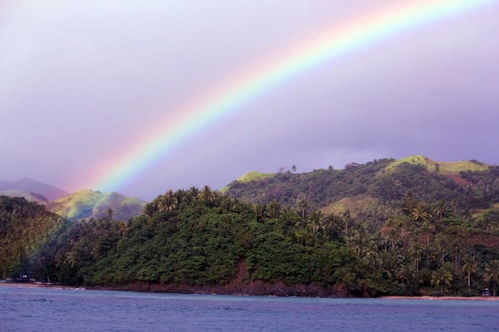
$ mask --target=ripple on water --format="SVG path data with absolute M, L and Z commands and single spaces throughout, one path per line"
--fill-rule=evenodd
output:
M 499 311 L 499 302 L 471 302 L 408 300 L 336 299 L 284 298 L 156 294 L 149 294 L 129 292 L 97 291 L 76 292 L 72 290 L 31 289 L 0 287 L 0 331 L 144 331 L 234 331 L 238 332 L 253 331 L 264 331 L 307 332 L 315 330 L 326 331 L 427 331 L 495 331 L 499 329 L 497 315 Z

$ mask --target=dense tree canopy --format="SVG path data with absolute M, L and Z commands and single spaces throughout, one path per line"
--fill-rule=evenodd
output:
M 4 280 L 7 276 L 18 274 L 26 268 L 26 264 L 34 257 L 38 254 L 38 249 L 41 245 L 49 240 L 53 234 L 63 227 L 65 223 L 62 218 L 45 210 L 43 206 L 36 203 L 27 202 L 24 198 L 13 198 L 5 196 L 0 196 L 0 275 Z
M 220 286 L 238 283 L 241 290 L 256 282 L 269 285 L 280 283 L 287 286 L 311 284 L 324 289 L 341 288 L 351 295 L 368 296 L 387 294 L 449 294 L 474 295 L 487 286 L 495 293 L 499 282 L 499 227 L 497 198 L 497 168 L 478 172 L 464 172 L 459 175 L 467 184 L 461 185 L 450 178 L 431 173 L 417 165 L 402 165 L 388 175 L 376 176 L 390 161 L 383 160 L 363 165 L 355 165 L 343 171 L 323 170 L 305 174 L 283 174 L 249 183 L 245 188 L 255 195 L 252 203 L 232 197 L 250 195 L 235 183 L 225 195 L 207 188 L 169 191 L 144 206 L 144 214 L 126 222 L 114 220 L 111 210 L 106 217 L 69 223 L 48 212 L 41 206 L 20 199 L 0 198 L 0 224 L 1 266 L 4 277 L 27 273 L 34 278 L 74 285 L 99 285 L 124 287 L 137 283 L 156 285 Z M 362 206 L 362 211 L 316 209 L 330 200 L 341 201 L 352 195 L 359 198 L 366 194 L 375 198 Z

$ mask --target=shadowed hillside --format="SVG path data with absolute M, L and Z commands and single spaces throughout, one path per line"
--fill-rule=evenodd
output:
M 43 183 L 37 181 L 29 178 L 23 178 L 16 181 L 0 181 L 0 191 L 4 191 L 13 190 L 37 194 L 42 196 L 50 200 L 58 199 L 69 194 L 67 192 L 59 188 Z
M 2 190 L 4 191 L 0 191 L 0 195 L 12 197 L 22 197 L 31 202 L 33 202 L 41 204 L 46 204 L 49 200 L 45 197 L 41 195 L 36 193 L 23 191 L 19 190 Z
M 23 198 L 15 197 L 0 196 L 0 275 L 4 278 L 11 275 L 17 275 L 22 271 L 26 269 L 26 264 L 31 263 L 34 258 L 38 255 L 40 247 L 51 238 L 51 236 L 64 226 L 64 220 L 60 217 L 45 210 L 43 206 L 32 202 L 29 202 Z

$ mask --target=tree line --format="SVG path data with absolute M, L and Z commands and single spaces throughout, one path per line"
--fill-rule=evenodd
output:
M 422 200 L 410 191 L 393 207 L 380 224 L 356 217 L 348 210 L 340 214 L 330 214 L 314 208 L 314 203 L 302 197 L 291 204 L 284 204 L 276 200 L 260 204 L 248 203 L 205 187 L 200 189 L 169 191 L 144 206 L 144 214 L 127 221 L 115 221 L 111 210 L 105 218 L 68 223 L 26 201 L 2 198 L 0 231 L 3 259 L 17 257 L 9 267 L 2 263 L 3 276 L 26 273 L 36 279 L 73 285 L 123 285 L 138 283 L 192 285 L 224 285 L 235 281 L 241 261 L 246 262 L 248 271 L 243 284 L 258 281 L 269 283 L 281 282 L 286 285 L 313 284 L 325 288 L 340 287 L 355 296 L 438 294 L 477 295 L 486 286 L 496 295 L 499 276 L 499 235 L 493 211 L 478 217 L 443 201 L 429 203 Z M 27 250 L 23 257 L 12 253 L 13 225 L 24 222 L 21 227 L 37 229 L 30 223 L 41 218 L 49 226 L 42 233 L 43 242 L 31 231 L 23 238 L 28 249 L 38 245 L 36 250 Z M 38 211 L 36 217 L 25 218 L 25 213 L 33 209 Z

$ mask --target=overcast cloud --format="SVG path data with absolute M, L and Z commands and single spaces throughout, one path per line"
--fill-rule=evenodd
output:
M 119 0 L 41 1 L 7 1 L 0 4 L 0 180 L 11 180 L 27 176 L 73 191 L 76 177 L 85 176 L 100 162 L 116 152 L 127 148 L 127 143 L 169 112 L 174 112 L 242 68 L 330 26 L 389 4 L 387 0 L 261 1 L 145 1 Z M 119 190 L 123 193 L 149 199 L 169 188 L 208 185 L 218 188 L 251 169 L 271 172 L 295 164 L 303 171 L 329 166 L 341 167 L 347 162 L 422 154 L 438 160 L 478 159 L 490 163 L 498 163 L 499 119 L 499 4 L 481 10 L 434 22 L 303 74 L 245 105 L 243 110 L 194 135 L 179 150 L 161 159 Z

